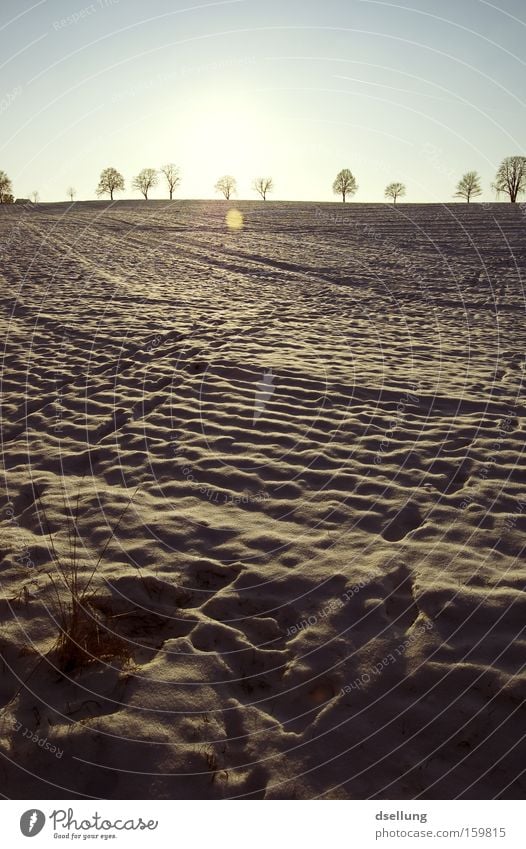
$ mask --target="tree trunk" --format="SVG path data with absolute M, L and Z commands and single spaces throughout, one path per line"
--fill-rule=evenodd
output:
M 169 196 L 170 202 L 172 199 L 173 191 L 174 190 L 170 189 Z
M 113 200 L 113 189 L 110 189 L 110 198 L 112 202 Z

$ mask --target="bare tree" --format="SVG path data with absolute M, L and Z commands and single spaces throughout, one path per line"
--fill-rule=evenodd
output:
M 67 194 L 72 204 L 77 193 L 75 188 L 70 186 L 67 190 Z
M 502 192 L 508 195 L 512 203 L 516 202 L 518 195 L 526 192 L 526 157 L 522 156 L 511 156 L 504 159 L 498 169 L 495 181 L 492 185 L 498 194 Z
M 39 203 L 40 198 L 39 193 L 37 190 L 33 190 L 30 195 L 32 202 L 36 204 Z
M 125 186 L 123 177 L 113 166 L 105 169 L 101 172 L 99 184 L 96 191 L 97 196 L 101 196 L 108 193 L 112 202 L 114 198 L 114 192 L 119 191 L 123 191 Z
M 216 192 L 223 194 L 225 199 L 229 200 L 232 195 L 237 191 L 237 185 L 236 180 L 233 176 L 225 175 L 219 179 L 215 185 Z
M 12 202 L 8 199 L 12 196 L 12 185 L 11 181 L 7 175 L 4 171 L 0 171 L 0 203 L 7 203 Z
M 358 189 L 358 186 L 355 178 L 349 169 L 343 169 L 338 174 L 333 184 L 333 192 L 336 194 L 341 194 L 343 202 L 345 203 L 347 195 L 353 196 Z
M 152 168 L 145 168 L 133 179 L 132 187 L 136 190 L 141 192 L 146 201 L 148 198 L 148 192 L 158 184 L 158 178 L 157 171 Z
M 405 196 L 406 192 L 406 188 L 404 184 L 400 182 L 393 182 L 386 187 L 384 194 L 386 198 L 391 198 L 395 205 L 398 198 Z
M 253 184 L 253 188 L 262 198 L 265 202 L 267 193 L 272 192 L 274 188 L 273 181 L 272 177 L 259 177 L 254 179 Z
M 161 168 L 160 171 L 166 179 L 169 190 L 169 199 L 173 200 L 173 193 L 175 189 L 179 184 L 181 179 L 179 169 L 174 163 L 169 163 Z
M 480 177 L 476 171 L 469 171 L 464 174 L 458 183 L 456 189 L 455 197 L 460 197 L 465 199 L 469 204 L 471 198 L 479 196 L 483 193 L 480 184 Z

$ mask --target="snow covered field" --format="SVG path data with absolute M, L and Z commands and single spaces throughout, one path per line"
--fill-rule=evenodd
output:
M 0 779 L 2 794 L 15 798 L 523 798 L 526 598 L 523 551 L 526 522 L 524 427 L 526 216 L 521 205 L 383 205 L 200 202 L 65 203 L 0 210 L 0 305 L 5 345 L 2 370 L 2 452 L 0 603 Z M 77 593 L 85 643 L 76 649 L 60 634 Z

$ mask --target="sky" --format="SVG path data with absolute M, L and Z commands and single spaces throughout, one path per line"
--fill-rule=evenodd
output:
M 339 169 L 350 168 L 360 187 L 354 199 L 361 202 L 383 201 L 385 185 L 396 180 L 407 185 L 407 202 L 449 202 L 459 177 L 469 169 L 480 172 L 484 193 L 480 200 L 495 200 L 491 184 L 502 157 L 526 153 L 526 7 L 523 0 L 406 0 L 407 5 L 376 0 L 226 0 L 215 2 L 177 0 L 2 0 L 0 7 L 0 169 L 8 172 L 18 198 L 37 190 L 43 201 L 65 200 L 68 186 L 76 187 L 78 199 L 93 200 L 102 168 L 115 166 L 126 180 L 125 198 L 141 198 L 130 184 L 141 169 L 175 162 L 182 176 L 177 198 L 214 198 L 214 184 L 225 173 L 237 177 L 239 198 L 254 198 L 253 177 L 273 176 L 275 200 L 333 201 L 332 184 Z M 166 197 L 166 186 L 161 182 L 150 197 Z

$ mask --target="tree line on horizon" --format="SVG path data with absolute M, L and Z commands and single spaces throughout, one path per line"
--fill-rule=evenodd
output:
M 526 192 L 526 156 L 509 156 L 502 161 L 497 171 L 496 177 L 491 186 L 497 195 L 506 194 L 511 203 L 515 203 L 519 195 Z M 170 163 L 158 169 L 144 167 L 132 181 L 132 188 L 141 193 L 146 201 L 150 190 L 158 185 L 160 174 L 165 178 L 170 201 L 181 180 L 180 169 L 175 164 Z M 101 173 L 96 191 L 98 198 L 109 194 L 110 200 L 114 201 L 114 193 L 125 191 L 125 181 L 123 175 L 113 167 L 107 167 Z M 459 179 L 454 196 L 462 198 L 468 203 L 482 194 L 480 175 L 475 171 L 468 171 Z M 358 191 L 358 185 L 355 177 L 350 169 L 344 168 L 337 175 L 332 185 L 333 193 L 341 195 L 343 204 Z M 237 182 L 234 176 L 225 175 L 217 180 L 214 189 L 228 201 L 237 191 Z M 15 202 L 11 180 L 4 171 L 0 171 L 0 204 L 7 204 Z M 252 189 L 265 201 L 268 194 L 274 190 L 273 177 L 256 177 L 252 183 Z M 384 196 L 395 204 L 398 199 L 406 195 L 406 185 L 396 180 L 386 186 Z M 73 203 L 77 193 L 75 187 L 68 187 L 67 192 L 68 199 Z M 35 191 L 30 194 L 34 203 L 39 202 L 39 193 Z
M 496 177 L 491 186 L 496 193 L 508 195 L 510 202 L 515 203 L 519 195 L 526 192 L 526 157 L 520 156 L 509 156 L 502 161 L 497 171 Z M 468 171 L 461 178 L 457 184 L 454 196 L 464 198 L 468 204 L 474 198 L 478 197 L 482 194 L 481 181 L 480 175 L 475 171 Z M 345 204 L 347 196 L 352 196 L 358 191 L 358 185 L 356 179 L 350 170 L 346 168 L 339 172 L 333 184 L 333 193 L 342 195 L 342 200 Z M 398 198 L 406 195 L 406 186 L 401 182 L 392 182 L 385 189 L 384 196 L 392 200 L 395 205 Z

